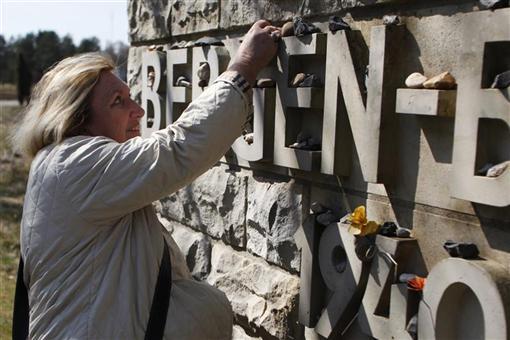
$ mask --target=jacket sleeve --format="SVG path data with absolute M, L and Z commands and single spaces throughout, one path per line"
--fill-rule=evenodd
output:
M 124 143 L 117 143 L 105 137 L 89 138 L 85 144 L 76 146 L 68 155 L 63 155 L 65 165 L 58 175 L 73 206 L 81 216 L 88 220 L 101 221 L 118 218 L 143 207 L 175 191 L 188 184 L 218 161 L 240 134 L 251 107 L 250 102 L 245 94 L 236 86 L 229 82 L 217 81 L 208 88 L 203 94 L 193 101 L 177 121 L 164 129 L 153 133 L 148 139 L 134 138 Z

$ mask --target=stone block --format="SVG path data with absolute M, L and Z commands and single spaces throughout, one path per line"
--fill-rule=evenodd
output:
M 293 313 L 299 289 L 299 278 L 273 266 L 269 266 L 264 260 L 235 251 L 231 248 L 220 243 L 213 245 L 211 261 L 211 273 L 206 281 L 223 291 L 231 302 L 236 321 L 246 328 L 251 329 L 256 333 L 265 334 L 264 338 L 288 339 L 292 337 L 290 326 L 298 320 Z
M 368 1 L 350 0 L 322 0 L 304 1 L 282 0 L 221 0 L 221 17 L 220 28 L 227 29 L 243 26 L 248 26 L 262 18 L 274 22 L 279 23 L 292 20 L 294 16 L 310 16 L 327 15 L 344 9 L 361 6 L 370 5 L 382 2 L 381 0 Z
M 127 76 L 127 82 L 130 89 L 131 98 L 137 102 L 137 103 L 141 104 L 142 80 L 141 73 L 142 75 L 142 52 L 148 48 L 145 47 L 130 47 L 128 55 Z
M 397 113 L 422 115 L 446 117 L 454 117 L 455 113 L 456 91 L 452 90 L 438 90 L 416 89 L 397 89 L 396 110 Z
M 300 270 L 300 254 L 293 237 L 302 222 L 303 202 L 303 186 L 292 181 L 282 182 L 261 179 L 255 177 L 248 180 L 248 205 L 246 219 L 246 232 L 247 242 L 246 247 L 248 251 L 284 268 L 296 272 Z
M 225 166 L 215 166 L 199 177 L 191 184 L 162 200 L 162 215 L 175 220 L 234 246 L 239 247 L 244 247 L 245 241 L 246 184 L 246 176 L 228 171 Z
M 219 14 L 220 10 L 219 5 L 219 0 L 195 0 L 191 1 L 177 0 L 172 0 L 172 10 L 170 24 L 172 35 L 174 36 L 192 33 L 209 31 L 218 29 L 219 25 Z
M 167 23 L 171 12 L 170 4 L 170 0 L 157 1 L 159 0 L 129 0 L 128 8 L 129 26 L 129 36 L 131 42 L 135 42 L 158 39 L 170 37 L 171 34 Z
M 183 254 L 187 265 L 193 277 L 198 280 L 205 280 L 208 274 L 209 274 L 211 262 L 211 243 L 207 235 L 193 230 L 178 223 L 174 222 L 172 225 L 172 236 Z

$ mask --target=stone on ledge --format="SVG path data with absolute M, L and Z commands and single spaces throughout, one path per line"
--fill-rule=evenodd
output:
M 423 83 L 423 86 L 428 89 L 435 89 L 448 90 L 456 88 L 456 81 L 454 77 L 448 72 L 444 72 L 440 74 L 429 79 Z
M 409 88 L 417 89 L 422 88 L 423 88 L 423 84 L 426 80 L 427 82 L 427 77 L 418 72 L 414 72 L 407 77 L 405 81 L 405 85 Z

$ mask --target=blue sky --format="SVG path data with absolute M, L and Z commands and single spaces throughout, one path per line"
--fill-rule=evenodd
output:
M 36 32 L 40 30 L 54 30 L 60 37 L 70 33 L 76 45 L 84 38 L 95 36 L 100 39 L 102 46 L 108 41 L 114 42 L 119 40 L 128 43 L 128 33 L 127 0 L 7 0 L 0 0 L 0 32 L 7 40 L 12 36 L 24 35 L 29 32 Z

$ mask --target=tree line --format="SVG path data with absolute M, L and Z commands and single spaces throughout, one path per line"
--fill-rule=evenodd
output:
M 49 67 L 66 57 L 81 53 L 101 51 L 100 40 L 94 37 L 82 39 L 79 44 L 75 45 L 72 38 L 68 35 L 60 37 L 53 31 L 40 31 L 37 33 L 29 33 L 24 36 L 20 36 L 16 38 L 11 38 L 7 42 L 4 36 L 0 35 L 0 83 L 18 84 L 20 80 L 20 75 L 27 78 L 31 84 L 38 81 Z M 127 67 L 127 60 L 128 46 L 120 41 L 115 43 L 109 43 L 103 51 L 111 56 L 114 61 L 119 65 L 119 76 L 125 80 Z

